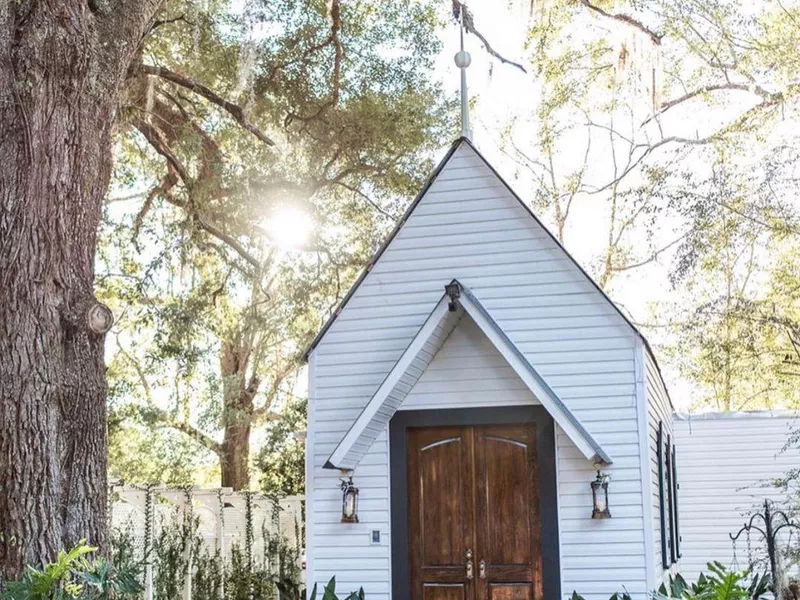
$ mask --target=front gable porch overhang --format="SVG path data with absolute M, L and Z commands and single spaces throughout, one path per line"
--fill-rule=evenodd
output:
M 457 281 L 453 280 L 426 320 L 325 464 L 325 468 L 349 471 L 354 470 L 375 440 L 386 427 L 403 401 L 458 323 L 465 314 L 471 318 L 570 439 L 587 459 L 605 465 L 613 463 L 611 458 L 514 344 L 500 326 L 472 292 Z

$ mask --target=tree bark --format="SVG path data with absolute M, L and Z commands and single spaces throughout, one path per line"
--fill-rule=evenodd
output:
M 223 441 L 220 447 L 221 485 L 238 490 L 249 488 L 250 480 L 249 460 L 250 456 L 250 435 L 255 412 L 254 399 L 260 382 L 254 375 L 247 380 L 247 371 L 250 360 L 251 348 L 245 341 L 237 340 L 223 340 L 221 350 L 220 363 L 223 386 L 223 410 L 222 423 L 224 431 Z
M 111 169 L 111 143 L 117 105 L 127 72 L 161 0 L 0 0 L 0 487 L 0 577 L 17 577 L 24 564 L 39 564 L 52 560 L 59 549 L 84 538 L 104 549 L 107 505 L 106 470 L 106 383 L 103 356 L 105 325 L 96 326 L 97 302 L 93 294 L 96 236 Z
M 228 425 L 225 429 L 224 441 L 221 445 L 220 459 L 221 473 L 221 487 L 229 487 L 236 491 L 248 488 L 250 483 L 250 471 L 249 467 L 250 451 L 250 436 L 251 430 L 250 421 L 243 421 L 239 424 Z

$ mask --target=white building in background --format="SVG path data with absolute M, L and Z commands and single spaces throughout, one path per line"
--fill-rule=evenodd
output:
M 680 498 L 680 526 L 682 538 L 681 574 L 690 581 L 696 578 L 711 559 L 743 569 L 748 568 L 751 559 L 760 559 L 764 564 L 765 550 L 759 534 L 753 532 L 748 549 L 747 535 L 743 534 L 734 548 L 729 535 L 737 533 L 755 509 L 761 512 L 764 500 L 769 500 L 779 506 L 786 501 L 786 493 L 774 485 L 775 480 L 783 478 L 790 470 L 800 468 L 800 448 L 785 448 L 790 432 L 800 429 L 800 414 L 786 411 L 773 412 L 721 413 L 678 415 L 674 419 L 675 434 L 680 450 L 679 466 Z M 789 541 L 789 534 L 797 542 L 800 531 L 785 530 L 781 535 L 784 543 Z

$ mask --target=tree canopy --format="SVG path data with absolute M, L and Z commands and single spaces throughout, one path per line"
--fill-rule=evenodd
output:
M 430 168 L 430 151 L 452 135 L 452 113 L 431 68 L 439 47 L 435 32 L 441 20 L 432 3 L 350 3 L 285 0 L 277 3 L 167 2 L 144 45 L 122 111 L 114 177 L 104 217 L 99 276 L 102 298 L 118 315 L 109 367 L 113 418 L 112 447 L 134 443 L 127 431 L 136 430 L 141 443 L 159 449 L 142 460 L 111 464 L 115 475 L 132 480 L 154 477 L 154 457 L 163 462 L 162 477 L 180 479 L 191 474 L 179 461 L 194 461 L 183 449 L 188 439 L 218 458 L 223 485 L 249 486 L 250 428 L 276 418 L 280 407 L 293 401 L 301 349 L 372 252 Z M 204 479 L 213 481 L 211 462 Z
M 631 285 L 637 274 L 661 263 L 668 272 L 672 288 L 669 299 L 654 300 L 650 317 L 637 320 L 665 351 L 668 364 L 697 390 L 691 404 L 727 410 L 798 406 L 798 291 L 800 284 L 794 264 L 798 241 L 798 110 L 800 66 L 794 40 L 800 36 L 800 7 L 795 3 L 765 2 L 753 7 L 733 0 L 675 3 L 656 0 L 625 3 L 582 1 L 573 3 L 539 2 L 531 4 L 527 63 L 539 86 L 529 112 L 509 123 L 501 139 L 506 153 L 517 165 L 518 176 L 533 183 L 535 208 L 552 224 L 556 236 L 570 248 L 571 224 L 583 214 L 595 215 L 594 226 L 602 231 L 591 266 L 595 279 L 613 295 L 617 285 Z

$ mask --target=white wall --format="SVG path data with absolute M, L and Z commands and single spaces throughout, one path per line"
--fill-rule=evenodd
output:
M 557 435 L 562 591 L 567 598 L 575 589 L 590 599 L 603 599 L 624 587 L 639 598 L 647 591 L 640 436 L 635 375 L 636 337 L 632 329 L 467 145 L 462 143 L 313 353 L 309 439 L 309 558 L 317 582 L 336 575 L 339 589 L 348 590 L 363 585 L 370 600 L 388 600 L 390 592 L 389 487 L 387 435 L 379 437 L 356 471 L 355 480 L 360 490 L 360 524 L 339 524 L 340 498 L 337 472 L 321 468 L 442 295 L 444 285 L 455 278 L 471 289 L 524 355 L 613 458 L 611 491 L 613 518 L 605 521 L 590 520 L 593 467 L 561 432 Z M 514 383 L 494 361 L 485 371 L 484 395 L 465 391 L 464 404 L 487 401 L 495 392 L 495 382 Z M 418 408 L 443 389 L 434 373 L 426 373 L 409 400 Z M 448 352 L 479 346 L 467 328 L 452 335 L 464 342 Z M 375 528 L 383 531 L 383 545 L 369 546 L 369 532 Z M 507 386 L 501 391 L 525 404 L 532 399 Z M 456 398 L 442 395 L 435 401 L 452 405 Z M 436 366 L 448 365 L 446 353 Z
M 800 449 L 782 451 L 790 431 L 800 427 L 800 419 L 789 413 L 739 413 L 725 414 L 713 413 L 675 417 L 675 431 L 678 457 L 679 511 L 682 542 L 681 574 L 689 581 L 693 581 L 709 561 L 717 560 L 728 566 L 733 558 L 729 534 L 737 532 L 752 508 L 768 498 L 778 502 L 783 501 L 783 494 L 770 483 L 791 469 L 800 466 Z M 736 550 L 740 569 L 747 568 L 747 546 L 744 535 Z
M 464 316 L 404 400 L 399 410 L 413 410 L 499 406 L 534 405 L 539 403 L 532 393 L 499 352 L 468 315 Z

